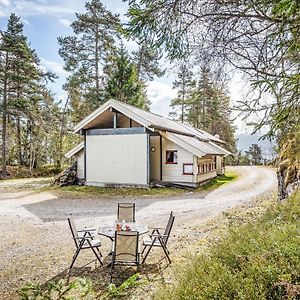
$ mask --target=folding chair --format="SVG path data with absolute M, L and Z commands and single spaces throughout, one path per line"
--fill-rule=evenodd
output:
M 118 203 L 118 220 L 125 220 L 125 222 L 135 222 L 135 203 Z
M 102 255 L 99 248 L 101 247 L 100 239 L 94 237 L 96 236 L 91 233 L 95 231 L 95 229 L 91 229 L 77 230 L 74 221 L 72 217 L 68 217 L 68 221 L 72 235 L 76 248 L 70 267 L 70 269 L 72 268 L 78 256 L 80 251 L 84 249 L 91 249 L 96 257 L 100 264 L 103 265 L 102 261 L 101 260 Z M 80 234 L 81 236 L 78 235 Z
M 171 260 L 169 256 L 169 250 L 167 249 L 167 245 L 168 241 L 173 225 L 175 217 L 173 216 L 173 212 L 171 212 L 169 218 L 168 222 L 163 234 L 159 231 L 163 228 L 154 228 L 152 232 L 149 236 L 150 237 L 144 237 L 143 241 L 143 245 L 142 256 L 146 249 L 147 250 L 145 255 L 143 258 L 142 264 L 144 263 L 148 255 L 153 247 L 158 247 L 162 248 L 169 263 L 171 263 Z
M 139 239 L 139 233 L 136 231 L 115 231 L 115 237 L 113 247 L 111 265 L 111 282 L 112 278 L 113 270 L 116 265 L 129 266 L 135 266 L 139 267 L 140 263 Z

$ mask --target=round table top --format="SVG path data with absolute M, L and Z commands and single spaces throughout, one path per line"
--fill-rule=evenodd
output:
M 130 227 L 130 231 L 136 231 L 141 235 L 146 234 L 148 231 L 148 225 L 143 223 L 135 222 L 126 222 L 125 225 L 127 225 Z M 108 226 L 100 227 L 97 234 L 106 236 L 112 239 L 115 237 L 116 225 L 111 225 L 113 226 Z M 122 223 L 121 224 L 122 226 Z

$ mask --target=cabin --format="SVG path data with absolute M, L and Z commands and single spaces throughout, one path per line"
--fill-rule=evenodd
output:
M 87 185 L 105 187 L 117 186 L 128 187 L 146 187 L 156 184 L 170 184 L 194 187 L 225 172 L 224 157 L 231 153 L 223 148 L 225 142 L 215 136 L 186 124 L 174 121 L 161 116 L 115 100 L 109 100 L 75 126 L 74 132 L 83 136 L 83 141 L 64 155 L 68 158 L 75 157 L 77 164 L 77 177 Z

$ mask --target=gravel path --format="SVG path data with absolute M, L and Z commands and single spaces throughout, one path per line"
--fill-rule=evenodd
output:
M 79 227 L 96 227 L 112 224 L 116 215 L 117 203 L 123 201 L 135 202 L 137 210 L 137 220 L 145 222 L 151 226 L 160 226 L 164 225 L 172 209 L 176 217 L 173 236 L 175 242 L 183 239 L 189 232 L 190 227 L 198 224 L 202 224 L 223 212 L 240 204 L 245 203 L 260 196 L 266 195 L 275 191 L 277 182 L 274 169 L 261 167 L 230 167 L 231 170 L 239 173 L 239 179 L 231 183 L 226 184 L 211 192 L 195 193 L 190 192 L 182 195 L 162 198 L 140 197 L 139 198 L 73 199 L 58 198 L 53 194 L 45 192 L 38 194 L 31 190 L 21 191 L 20 186 L 32 183 L 32 179 L 0 182 L 0 237 L 1 241 L 0 248 L 0 299 L 16 299 L 15 288 L 19 287 L 28 280 L 37 280 L 44 282 L 65 272 L 70 262 L 74 250 L 66 219 L 68 215 L 72 213 Z M 110 249 L 108 241 L 103 241 L 107 249 Z M 177 251 L 181 250 L 179 245 L 172 245 Z M 84 263 L 85 258 L 83 254 L 83 260 L 79 259 L 78 264 Z

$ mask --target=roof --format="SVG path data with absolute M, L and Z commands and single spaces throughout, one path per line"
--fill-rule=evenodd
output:
M 129 117 L 152 131 L 157 130 L 161 130 L 191 136 L 195 136 L 199 139 L 203 141 L 207 141 L 211 140 L 217 142 L 225 144 L 225 142 L 214 136 L 202 130 L 199 130 L 187 124 L 184 124 L 161 116 L 150 112 L 145 111 L 134 106 L 112 99 L 106 102 L 96 110 L 85 118 L 79 123 L 74 127 L 74 132 L 77 133 L 82 129 L 86 129 L 91 122 L 109 108 L 113 108 L 118 111 Z
M 81 143 L 77 145 L 65 154 L 66 159 L 67 158 L 70 158 L 71 157 L 79 152 L 84 149 L 84 142 L 81 142 Z
M 152 131 L 158 130 L 161 135 L 182 147 L 188 151 L 199 157 L 207 155 L 228 155 L 232 153 L 215 144 L 215 142 L 225 144 L 225 142 L 218 138 L 202 130 L 195 128 L 188 124 L 178 122 L 147 111 L 146 111 L 125 103 L 111 99 L 105 103 L 92 113 L 85 118 L 74 127 L 74 132 L 76 133 L 83 129 L 91 128 L 96 123 L 95 119 L 110 108 L 112 108 L 142 125 Z M 68 158 L 76 154 L 84 148 L 84 144 L 83 141 L 64 155 Z
M 216 147 L 216 145 L 208 142 L 201 141 L 195 137 L 191 137 L 183 135 L 171 133 L 169 132 L 159 132 L 162 136 L 180 146 L 195 155 L 199 157 L 202 157 L 206 155 L 226 155 L 226 150 L 221 147 Z

